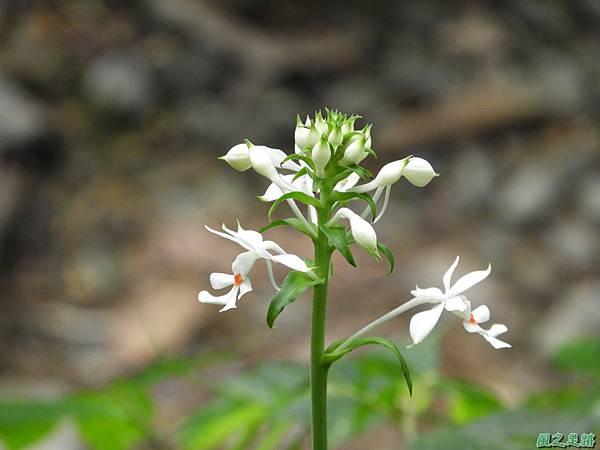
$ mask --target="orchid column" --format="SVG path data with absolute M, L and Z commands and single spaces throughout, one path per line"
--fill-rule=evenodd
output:
M 490 269 L 466 275 L 450 287 L 450 278 L 458 260 L 444 277 L 445 293 L 436 288 L 414 290 L 412 299 L 362 328 L 349 338 L 325 345 L 328 283 L 333 272 L 331 258 L 333 252 L 338 251 L 351 266 L 356 266 L 351 248 L 355 243 L 379 261 L 382 254 L 389 262 L 392 271 L 394 267 L 394 259 L 390 250 L 379 241 L 371 224 L 381 219 L 387 206 L 392 186 L 403 177 L 415 186 L 424 187 L 437 175 L 425 159 L 409 156 L 386 164 L 373 179 L 371 173 L 359 164 L 368 156 L 376 154 L 372 150 L 371 125 L 355 130 L 356 116 L 348 116 L 328 109 L 324 118 L 320 112 L 302 122 L 298 116 L 294 135 L 295 151 L 289 155 L 280 150 L 245 142 L 235 146 L 222 158 L 239 172 L 251 169 L 270 180 L 271 184 L 259 199 L 272 204 L 268 213 L 269 219 L 276 208 L 285 203 L 292 213 L 292 217 L 272 221 L 258 232 L 243 229 L 239 223 L 236 232 L 223 225 L 223 232 L 206 227 L 211 232 L 238 244 L 246 250 L 233 260 L 231 274 L 213 273 L 209 279 L 214 289 L 231 288 L 227 295 L 215 296 L 202 290 L 197 297 L 200 302 L 222 305 L 221 311 L 235 309 L 239 299 L 253 289 L 248 275 L 256 261 L 264 259 L 275 293 L 267 311 L 267 325 L 272 328 L 279 314 L 309 288 L 313 288 L 311 351 L 312 449 L 327 450 L 327 375 L 332 364 L 354 349 L 366 345 L 380 345 L 392 351 L 398 359 L 409 391 L 413 390 L 409 372 L 401 352 L 393 342 L 383 337 L 364 337 L 375 327 L 414 307 L 428 303 L 436 305 L 430 310 L 416 314 L 411 322 L 410 332 L 415 345 L 422 341 L 433 328 L 444 310 L 451 311 L 462 319 L 467 331 L 480 334 L 497 349 L 509 346 L 495 337 L 507 329 L 498 323 L 487 331 L 478 325 L 489 318 L 489 310 L 482 306 L 471 311 L 471 305 L 462 292 L 489 275 Z M 304 259 L 288 253 L 277 243 L 264 239 L 261 233 L 278 226 L 287 226 L 303 234 L 313 242 L 315 259 Z M 272 267 L 274 262 L 291 269 L 279 287 L 275 278 Z M 351 208 L 358 203 L 363 203 L 357 213 Z M 384 194 L 379 214 L 376 205 Z

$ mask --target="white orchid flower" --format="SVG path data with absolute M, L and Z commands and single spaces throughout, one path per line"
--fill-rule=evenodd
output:
M 397 182 L 403 175 L 407 177 L 407 169 L 410 165 L 412 160 L 416 159 L 421 160 L 420 158 L 415 158 L 411 156 L 395 161 L 386 164 L 382 167 L 376 177 L 371 181 L 362 185 L 354 187 L 351 190 L 355 192 L 362 193 L 376 190 L 373 199 L 377 203 L 385 189 L 385 194 L 383 204 L 378 215 L 374 218 L 373 223 L 377 223 L 386 211 L 391 191 L 391 186 Z M 364 218 L 369 214 L 369 209 L 366 207 L 361 216 Z M 419 177 L 415 174 L 411 173 L 411 178 Z M 417 165 L 419 168 L 422 164 Z M 418 181 L 422 181 L 420 177 Z
M 485 270 L 471 272 L 458 279 L 452 286 L 451 281 L 453 273 L 459 262 L 459 257 L 457 256 L 454 262 L 445 273 L 443 277 L 444 292 L 435 287 L 423 289 L 418 287 L 411 292 L 415 299 L 420 303 L 435 303 L 435 306 L 429 310 L 418 313 L 411 318 L 410 325 L 410 334 L 414 344 L 415 345 L 419 344 L 433 329 L 438 322 L 444 309 L 459 315 L 470 309 L 470 306 L 463 294 L 464 292 L 485 279 L 491 272 L 491 265 Z
M 379 257 L 376 232 L 368 222 L 353 211 L 345 207 L 339 209 L 328 223 L 330 225 L 341 219 L 345 219 L 349 221 L 352 235 L 356 243 L 365 249 L 369 253 L 375 257 Z
M 494 324 L 487 330 L 481 327 L 480 324 L 489 321 L 490 315 L 490 310 L 486 305 L 482 305 L 471 311 L 469 300 L 466 301 L 468 308 L 462 315 L 463 319 L 463 325 L 466 331 L 470 333 L 477 333 L 480 335 L 496 349 L 511 348 L 511 345 L 498 339 L 496 337 L 508 331 L 507 325 L 501 324 Z
M 223 289 L 231 286 L 231 290 L 227 294 L 219 296 L 215 296 L 204 290 L 198 293 L 198 301 L 209 304 L 224 305 L 220 312 L 236 308 L 236 302 L 244 295 L 252 290 L 252 286 L 248 274 L 259 256 L 254 251 L 248 251 L 238 255 L 232 264 L 232 274 L 218 273 L 211 273 L 210 278 L 210 282 L 213 289 Z
M 311 271 L 303 260 L 298 256 L 285 252 L 276 242 L 269 240 L 263 240 L 262 234 L 256 231 L 243 229 L 239 223 L 237 232 L 229 229 L 223 223 L 222 228 L 224 232 L 217 231 L 207 226 L 204 227 L 212 233 L 236 243 L 246 249 L 255 253 L 257 257 L 266 260 L 268 267 L 271 261 L 281 264 L 293 270 L 310 273 Z

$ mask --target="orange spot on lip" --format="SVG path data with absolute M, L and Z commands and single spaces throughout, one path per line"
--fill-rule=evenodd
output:
M 474 317 L 473 314 L 470 314 L 469 320 L 468 322 L 473 325 L 477 325 L 477 322 Z
M 242 283 L 244 281 L 242 276 L 240 276 L 242 275 L 238 273 L 234 275 L 234 285 L 236 286 L 240 286 Z

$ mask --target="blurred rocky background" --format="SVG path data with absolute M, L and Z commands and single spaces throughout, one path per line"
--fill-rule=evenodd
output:
M 496 352 L 449 319 L 442 343 L 444 373 L 480 381 L 514 403 L 533 390 L 560 382 L 548 368 L 547 355 L 562 343 L 579 336 L 600 333 L 600 3 L 595 0 L 558 0 L 373 2 L 141 0 L 0 1 L 0 393 L 24 392 L 52 396 L 82 386 L 94 386 L 142 367 L 161 355 L 191 354 L 216 349 L 236 349 L 243 364 L 259 360 L 306 359 L 310 300 L 298 301 L 284 313 L 276 330 L 267 329 L 264 320 L 270 289 L 261 266 L 254 276 L 255 292 L 245 298 L 237 310 L 222 314 L 196 301 L 197 291 L 208 286 L 208 273 L 226 270 L 239 248 L 204 231 L 203 225 L 234 224 L 237 217 L 247 228 L 258 228 L 266 222 L 266 206 L 255 200 L 267 184 L 254 173 L 238 174 L 216 158 L 244 138 L 290 151 L 296 117 L 327 106 L 360 115 L 373 124 L 373 145 L 379 156 L 371 168 L 412 153 L 429 159 L 441 175 L 424 190 L 402 183 L 395 186 L 389 211 L 378 227 L 379 236 L 397 255 L 397 270 L 387 278 L 385 266 L 360 256 L 358 271 L 338 258 L 330 309 L 330 339 L 339 338 L 406 299 L 413 284 L 436 285 L 456 254 L 462 255 L 462 273 L 493 264 L 493 275 L 487 285 L 473 290 L 472 301 L 491 305 L 493 320 L 509 324 L 513 351 Z M 309 256 L 307 243 L 282 230 L 270 232 L 289 251 Z M 398 320 L 383 331 L 403 343 L 406 324 Z

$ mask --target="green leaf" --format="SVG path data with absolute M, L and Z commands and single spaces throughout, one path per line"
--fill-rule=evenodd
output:
M 298 178 L 307 174 L 309 174 L 308 169 L 307 167 L 302 167 L 294 176 L 292 179 L 292 181 L 294 181 L 298 179 Z
M 563 346 L 557 351 L 553 357 L 553 361 L 560 369 L 576 372 L 585 372 L 594 375 L 600 375 L 600 340 L 592 338 L 584 338 L 575 342 Z
M 286 436 L 289 430 L 293 427 L 293 423 L 284 421 L 274 424 L 272 427 L 264 437 L 260 443 L 256 448 L 256 450 L 276 450 L 279 446 L 279 445 Z
M 307 205 L 311 205 L 319 208 L 321 205 L 317 199 L 302 192 L 297 191 L 293 191 L 285 194 L 280 197 L 273 203 L 268 212 L 269 221 L 271 220 L 271 216 L 274 210 L 283 202 L 289 199 L 297 200 Z
M 53 402 L 49 401 L 27 400 L 21 401 L 4 401 L 0 402 L 0 441 L 2 441 L 8 450 L 18 450 L 27 447 L 32 444 L 48 435 L 54 428 L 57 422 L 61 417 L 69 412 L 68 405 L 61 401 Z
M 271 302 L 267 314 L 267 323 L 270 328 L 273 328 L 275 320 L 285 307 L 296 300 L 306 289 L 322 282 L 322 280 L 314 280 L 304 273 L 297 271 L 290 271 L 284 280 L 280 290 Z
M 350 265 L 356 267 L 356 264 L 352 254 L 349 246 L 351 242 L 348 238 L 347 230 L 343 227 L 328 227 L 327 225 L 321 224 L 320 227 L 321 230 L 326 236 L 330 242 L 342 255 Z
M 145 390 L 133 384 L 125 382 L 119 382 L 104 390 L 84 392 L 79 394 L 71 400 L 76 418 L 77 427 L 83 440 L 94 450 L 127 450 L 137 445 L 150 436 L 152 414 L 153 410 L 151 400 Z
M 340 351 L 336 350 L 346 341 L 344 340 L 337 341 L 327 348 L 323 357 L 323 364 L 331 364 L 355 349 L 367 345 L 379 345 L 384 347 L 391 351 L 395 355 L 399 362 L 410 394 L 412 395 L 412 381 L 408 367 L 404 358 L 395 343 L 388 339 L 381 337 L 369 337 L 365 338 L 358 338 L 353 341 L 346 347 Z
M 376 217 L 377 213 L 377 208 L 375 203 L 370 195 L 366 193 L 346 192 L 336 192 L 331 196 L 332 201 L 347 202 L 354 199 L 359 199 L 365 201 L 368 205 L 371 211 L 372 217 Z
M 450 398 L 449 415 L 450 419 L 457 424 L 462 425 L 469 423 L 494 413 L 500 412 L 504 409 L 502 404 L 494 393 L 482 387 L 470 382 L 454 380 L 443 383 L 443 386 L 448 393 Z
M 209 450 L 223 447 L 224 443 L 237 436 L 246 436 L 246 432 L 249 428 L 253 428 L 267 417 L 268 410 L 262 405 L 254 403 L 239 403 L 228 401 L 221 401 L 201 409 L 199 413 L 192 416 L 185 422 L 181 430 L 180 438 L 183 449 L 190 450 Z
M 345 166 L 347 169 L 358 174 L 361 178 L 362 179 L 372 178 L 373 176 L 372 172 L 369 170 L 361 166 L 354 164 L 353 165 Z
M 261 229 L 260 232 L 263 233 L 268 230 L 275 227 L 285 225 L 290 227 L 306 235 L 314 240 L 317 238 L 317 227 L 313 224 L 307 223 L 297 218 L 290 218 L 286 219 L 275 220 Z
M 393 254 L 389 248 L 383 244 L 379 243 L 376 245 L 380 252 L 384 254 L 384 255 L 387 259 L 389 263 L 390 267 L 388 274 L 390 274 L 394 271 L 395 262 Z
M 312 159 L 305 155 L 293 153 L 291 154 L 290 154 L 282 160 L 280 165 L 290 160 L 298 159 L 303 161 L 304 162 L 313 170 L 315 170 L 315 166 L 313 161 L 312 160 Z

